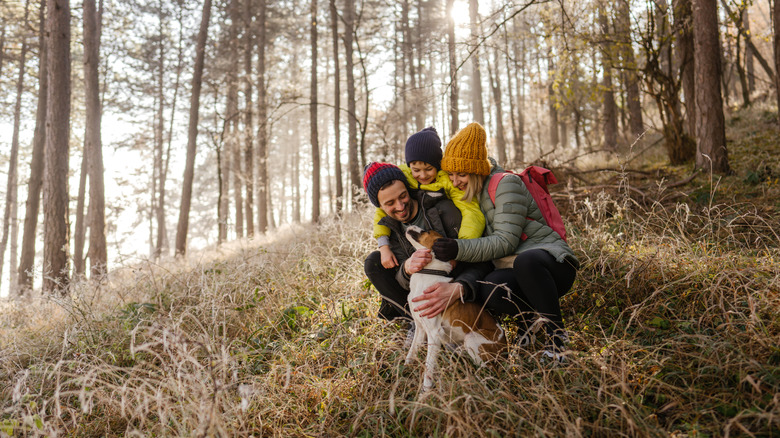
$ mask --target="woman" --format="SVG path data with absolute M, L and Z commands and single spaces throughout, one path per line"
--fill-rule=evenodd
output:
M 495 316 L 508 315 L 516 319 L 518 326 L 518 342 L 522 345 L 528 344 L 536 327 L 543 325 L 546 333 L 544 356 L 561 362 L 567 338 L 558 300 L 571 289 L 579 263 L 572 250 L 559 234 L 547 226 L 533 198 L 520 178 L 513 174 L 501 179 L 496 189 L 495 206 L 488 193 L 488 185 L 492 174 L 504 172 L 493 160 L 488 161 L 485 130 L 479 123 L 472 123 L 456 134 L 447 145 L 441 164 L 442 169 L 448 172 L 454 185 L 465 192 L 464 201 L 477 197 L 486 219 L 486 229 L 483 237 L 468 240 L 444 238 L 437 241 L 433 248 L 437 258 L 447 261 L 453 259 L 466 262 L 493 261 L 498 268 L 486 277 L 475 298 L 486 304 L 486 308 Z M 420 309 L 428 309 L 427 314 L 436 314 L 452 299 L 440 291 L 432 290 Z M 545 318 L 531 325 L 537 314 Z

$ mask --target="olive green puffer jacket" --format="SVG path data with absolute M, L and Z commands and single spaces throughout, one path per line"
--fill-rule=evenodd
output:
M 491 174 L 485 179 L 482 191 L 479 196 L 480 207 L 486 218 L 485 236 L 478 239 L 458 240 L 458 251 L 457 260 L 469 262 L 494 261 L 497 267 L 507 267 L 499 263 L 497 259 L 513 256 L 532 249 L 542 249 L 548 252 L 560 263 L 567 259 L 577 267 L 579 263 L 571 248 L 552 228 L 548 227 L 532 196 L 519 176 L 510 174 L 501 179 L 496 190 L 494 206 L 488 193 L 490 178 L 496 173 L 505 172 L 491 157 Z M 527 239 L 523 241 L 521 235 L 526 233 Z

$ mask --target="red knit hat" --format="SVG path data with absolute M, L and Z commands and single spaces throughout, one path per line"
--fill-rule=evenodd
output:
M 365 167 L 363 179 L 363 186 L 368 195 L 369 199 L 374 206 L 379 207 L 378 194 L 379 190 L 389 182 L 395 180 L 401 180 L 406 186 L 406 177 L 399 167 L 389 163 L 379 162 L 371 162 Z

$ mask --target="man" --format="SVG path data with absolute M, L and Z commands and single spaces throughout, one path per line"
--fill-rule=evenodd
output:
M 409 291 L 409 280 L 412 274 L 419 271 L 433 259 L 429 249 L 415 250 L 405 236 L 407 226 L 415 225 L 425 230 L 434 230 L 447 237 L 457 238 L 462 214 L 443 193 L 408 189 L 404 173 L 393 164 L 373 162 L 366 166 L 363 182 L 364 187 L 372 204 L 382 209 L 387 216 L 378 223 L 390 228 L 389 245 L 398 262 L 398 266 L 391 268 L 382 267 L 380 251 L 373 251 L 365 260 L 365 273 L 382 297 L 378 317 L 388 320 L 409 317 L 407 299 Z M 452 283 L 439 283 L 428 290 L 420 305 L 423 317 L 436 314 L 445 308 L 452 299 L 473 300 L 478 287 L 477 282 L 493 269 L 489 263 L 459 263 L 451 274 L 454 279 Z

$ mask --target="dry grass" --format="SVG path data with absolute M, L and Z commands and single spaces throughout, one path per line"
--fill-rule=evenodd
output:
M 403 329 L 376 319 L 377 293 L 366 283 L 361 261 L 372 248 L 368 212 L 313 227 L 297 227 L 276 235 L 274 240 L 236 242 L 186 263 L 147 264 L 115 273 L 108 285 L 79 284 L 69 299 L 3 303 L 0 338 L 0 436 L 487 436 L 780 436 L 780 227 L 776 218 L 780 188 L 769 180 L 753 186 L 738 173 L 718 183 L 701 176 L 687 190 L 709 194 L 685 203 L 640 203 L 627 191 L 568 198 L 567 208 L 571 241 L 583 264 L 573 291 L 562 300 L 571 338 L 569 362 L 556 368 L 539 361 L 538 350 L 515 350 L 494 368 L 476 368 L 465 355 L 442 353 L 440 378 L 436 390 L 418 397 L 421 365 L 404 366 Z M 735 198 L 740 190 L 759 195 Z

